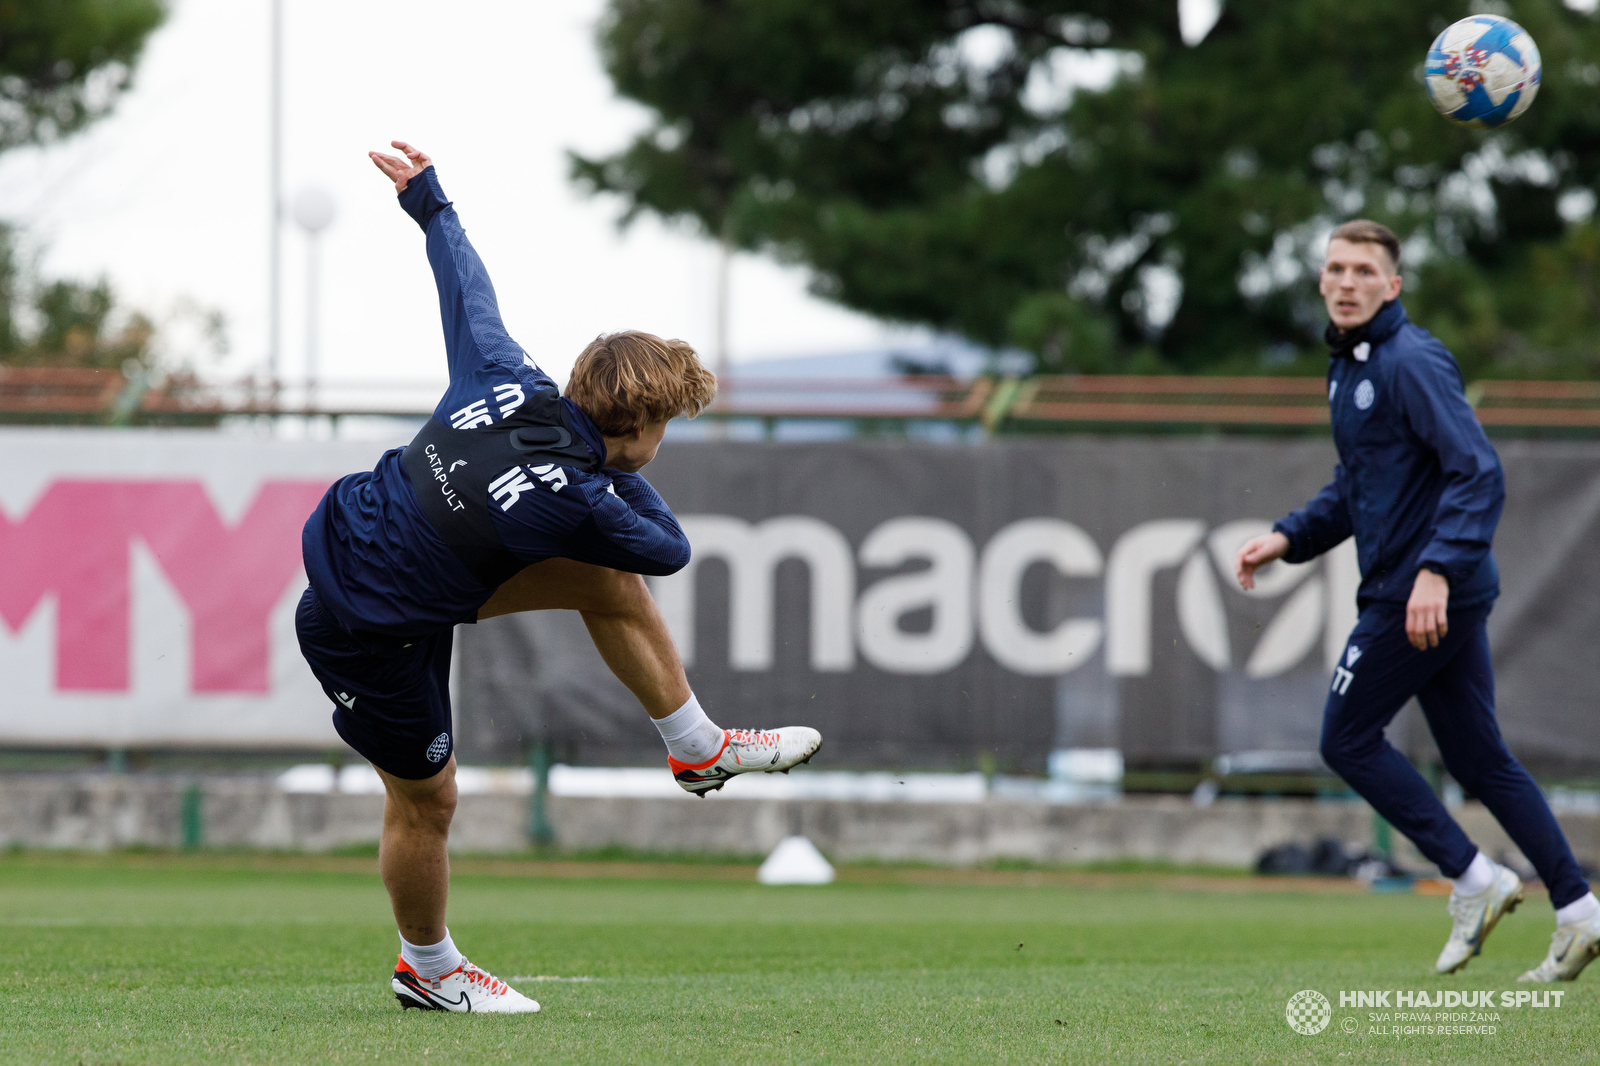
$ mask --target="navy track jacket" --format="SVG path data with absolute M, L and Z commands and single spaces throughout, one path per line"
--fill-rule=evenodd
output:
M 1501 464 L 1467 400 L 1459 367 L 1447 349 L 1428 332 L 1411 323 L 1399 300 L 1386 303 L 1367 327 L 1370 349 L 1364 362 L 1353 353 L 1331 358 L 1328 381 L 1333 433 L 1340 460 L 1332 481 L 1307 505 L 1274 525 L 1289 541 L 1288 563 L 1305 562 L 1355 535 L 1362 580 L 1357 602 L 1407 603 L 1419 569 L 1441 572 L 1450 584 L 1450 608 L 1490 603 L 1499 593 L 1498 570 L 1490 545 L 1506 498 Z
M 306 573 L 319 598 L 348 630 L 408 639 L 474 620 L 478 608 L 494 593 L 471 575 L 424 517 L 400 460 L 402 448 L 385 453 L 372 471 L 350 475 L 333 484 L 304 527 L 302 543 Z M 426 250 L 438 287 L 450 383 L 432 417 L 442 424 L 483 425 L 505 418 L 538 389 L 555 389 L 554 383 L 504 330 L 492 284 L 430 166 L 401 192 L 398 202 L 426 233 Z M 677 521 L 655 490 L 640 476 L 607 469 L 596 476 L 564 467 L 565 479 L 540 479 L 537 491 L 521 493 L 509 508 L 489 507 L 500 540 L 515 555 L 529 564 L 559 556 L 637 574 L 673 574 L 689 561 L 690 547 Z M 571 422 L 594 454 L 605 456 L 602 435 L 585 413 L 563 398 Z

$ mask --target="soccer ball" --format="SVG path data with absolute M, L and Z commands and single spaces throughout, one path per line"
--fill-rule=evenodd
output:
M 1463 126 L 1480 129 L 1498 127 L 1519 117 L 1531 104 L 1539 88 L 1542 65 L 1538 49 L 1528 32 L 1510 19 L 1492 15 L 1476 15 L 1461 20 L 1446 28 L 1433 43 L 1426 57 L 1425 78 L 1428 94 L 1436 109 L 1449 120 Z

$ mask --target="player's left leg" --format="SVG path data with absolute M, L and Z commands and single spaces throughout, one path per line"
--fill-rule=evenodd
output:
M 1459 653 L 1417 694 L 1448 771 L 1465 789 L 1483 803 L 1539 873 L 1557 913 L 1557 929 L 1545 963 L 1523 975 L 1522 980 L 1573 980 L 1600 951 L 1600 902 L 1594 897 L 1541 790 L 1505 745 L 1495 718 L 1494 684 L 1485 620 L 1479 620 Z
M 808 727 L 788 726 L 770 729 L 722 729 L 709 719 L 691 690 L 670 633 L 642 577 L 567 559 L 552 559 L 529 566 L 504 584 L 477 614 L 480 619 L 525 610 L 566 609 L 579 611 L 598 651 L 613 673 L 633 692 L 656 725 L 669 751 L 669 767 L 683 789 L 702 796 L 723 786 L 730 778 L 746 772 L 784 772 L 809 760 L 821 746 L 821 733 Z
M 469 962 L 455 946 L 445 923 L 449 881 L 448 834 L 457 801 L 454 755 L 437 775 L 423 780 L 404 779 L 378 769 L 386 790 L 379 867 L 401 935 L 401 953 L 390 985 L 402 1007 L 474 1013 L 537 1013 L 540 1005 Z
M 1485 611 L 1451 613 L 1448 637 L 1440 646 L 1422 652 L 1411 645 L 1405 631 L 1405 608 L 1401 604 L 1368 604 L 1348 640 L 1328 696 L 1321 749 L 1324 761 L 1455 883 L 1448 907 L 1453 927 L 1435 964 L 1438 973 L 1456 972 L 1477 955 L 1498 921 L 1522 900 L 1522 884 L 1515 874 L 1483 857 L 1414 766 L 1384 738 L 1384 730 L 1403 705 L 1455 659 L 1475 623 L 1480 625 Z
M 385 786 L 385 805 L 379 855 L 379 867 L 403 941 L 412 945 L 437 945 L 448 937 L 445 921 L 449 876 L 447 840 L 458 797 L 455 779 L 456 760 L 453 755 L 437 775 L 423 780 L 410 780 L 376 769 Z
M 1323 761 L 1450 878 L 1462 875 L 1478 851 L 1410 761 L 1387 741 L 1384 730 L 1407 702 L 1444 665 L 1453 649 L 1445 645 L 1422 653 L 1410 645 L 1405 632 L 1404 606 L 1377 602 L 1366 606 L 1347 641 L 1326 700 L 1320 751 Z M 1455 618 L 1451 619 L 1451 636 L 1455 635 Z
M 452 633 L 446 631 L 408 641 L 356 635 L 344 629 L 322 606 L 313 589 L 307 589 L 296 612 L 296 627 L 303 655 L 334 706 L 334 728 L 349 745 L 371 763 L 384 781 L 386 793 L 379 865 L 399 927 L 401 951 L 390 986 L 403 1006 L 463 1012 L 532 1012 L 539 1006 L 462 958 L 444 925 L 449 871 L 446 844 L 457 800 L 448 685 Z

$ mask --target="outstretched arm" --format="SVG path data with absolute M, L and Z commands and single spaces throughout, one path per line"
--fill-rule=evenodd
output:
M 444 195 L 430 157 L 405 142 L 395 140 L 392 145 L 405 154 L 403 158 L 374 152 L 368 154 L 378 169 L 394 182 L 400 204 L 427 234 L 427 254 L 436 279 L 446 344 L 449 374 L 452 381 L 492 361 L 509 367 L 525 366 L 538 370 L 536 364 L 506 332 L 486 268 L 468 240 L 451 202 Z
M 1334 547 L 1352 534 L 1352 526 L 1344 490 L 1344 475 L 1342 467 L 1336 467 L 1334 479 L 1305 506 L 1275 523 L 1272 532 L 1253 538 L 1240 548 L 1235 559 L 1236 577 L 1244 590 L 1254 589 L 1255 570 L 1276 559 L 1285 559 L 1291 563 L 1304 563 Z

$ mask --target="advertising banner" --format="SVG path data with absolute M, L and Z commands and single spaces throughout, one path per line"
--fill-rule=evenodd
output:
M 725 725 L 813 724 L 825 731 L 829 763 L 966 767 L 990 755 L 1000 768 L 1041 768 L 1051 749 L 1115 747 L 1142 764 L 1187 763 L 1231 752 L 1314 752 L 1324 694 L 1355 614 L 1356 565 L 1350 544 L 1311 564 L 1265 572 L 1254 594 L 1240 592 L 1230 573 L 1235 546 L 1311 496 L 1329 478 L 1335 457 L 1329 442 L 1071 437 L 953 445 L 889 440 L 793 444 L 670 441 L 648 471 L 689 532 L 695 559 L 681 574 L 651 582 L 703 703 Z M 322 748 L 337 746 L 326 700 L 300 660 L 292 612 L 303 587 L 299 529 L 328 484 L 402 441 L 283 441 L 237 432 L 0 429 L 8 461 L 0 473 L 0 743 L 12 746 Z M 1502 730 L 1519 755 L 1544 769 L 1600 767 L 1593 703 L 1600 690 L 1600 594 L 1600 443 L 1502 442 L 1509 496 L 1496 545 L 1505 591 L 1491 618 Z M 531 741 L 550 739 L 564 757 L 615 763 L 659 760 L 659 740 L 635 701 L 600 662 L 577 615 L 553 611 L 458 627 L 457 742 L 465 760 L 521 761 Z M 1420 722 L 1403 720 L 1390 736 L 1420 759 L 1432 751 Z
M 329 484 L 341 475 L 371 466 L 385 444 L 369 442 L 288 442 L 214 431 L 0 429 L 0 587 L 0 744 L 31 746 L 325 748 L 341 744 L 331 727 L 328 702 L 300 658 L 293 627 L 293 609 L 305 585 L 300 546 L 300 528 Z
M 1308 565 L 1264 570 L 1253 593 L 1241 592 L 1232 576 L 1233 551 L 1325 485 L 1337 458 L 1328 440 L 1067 438 L 947 446 L 890 440 L 802 444 L 668 443 L 646 473 L 677 512 L 695 551 L 687 570 L 651 584 L 707 710 L 724 725 L 812 724 L 824 731 L 831 762 L 909 766 L 970 765 L 989 752 L 1002 768 L 1039 769 L 1053 747 L 1115 747 L 1142 764 L 1199 762 L 1225 752 L 1315 752 L 1325 691 L 1356 616 L 1357 571 L 1353 541 Z M 1589 644 L 1600 618 L 1600 569 L 1589 550 L 1600 525 L 1600 446 L 1515 441 L 1501 446 L 1511 493 L 1496 547 L 1507 591 L 1490 624 L 1499 660 L 1502 725 L 1510 742 L 1536 764 L 1600 762 L 1600 735 L 1589 726 L 1600 663 Z M 658 758 L 659 742 L 631 696 L 607 674 L 576 617 L 551 614 L 509 617 L 462 629 L 463 751 L 509 758 L 540 736 L 592 761 Z M 1426 731 L 1403 719 L 1391 733 L 1398 744 L 1427 755 Z

